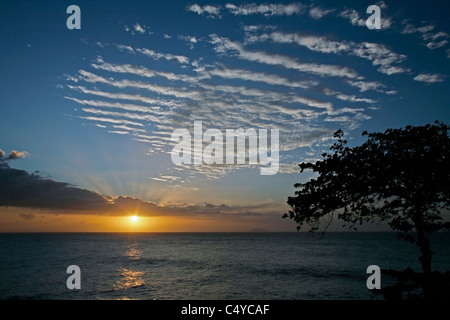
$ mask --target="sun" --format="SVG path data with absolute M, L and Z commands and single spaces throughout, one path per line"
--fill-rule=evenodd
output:
M 130 218 L 132 222 L 137 222 L 139 220 L 138 216 L 134 215 L 135 216 L 131 216 Z

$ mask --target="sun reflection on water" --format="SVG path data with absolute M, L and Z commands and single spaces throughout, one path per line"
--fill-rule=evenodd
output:
M 116 290 L 121 290 L 139 287 L 144 285 L 145 281 L 143 277 L 145 273 L 145 272 L 141 271 L 137 271 L 125 268 L 121 268 L 120 270 L 119 268 L 121 278 L 114 286 Z
M 143 252 L 138 248 L 137 249 L 137 245 L 132 245 L 125 254 L 126 258 L 127 256 L 129 260 L 139 260 L 141 257 Z
M 127 289 L 140 287 L 145 285 L 144 274 L 145 276 L 145 271 L 138 271 L 134 269 L 128 267 L 128 268 L 123 267 L 118 269 L 119 274 L 121 278 L 115 282 L 114 286 L 115 290 L 127 290 Z M 138 247 L 138 243 L 131 243 L 128 248 L 124 255 L 128 260 L 136 261 L 141 259 L 143 252 Z

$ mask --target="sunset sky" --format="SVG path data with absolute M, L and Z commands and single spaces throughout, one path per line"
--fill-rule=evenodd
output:
M 295 231 L 295 222 L 280 218 L 288 210 L 286 199 L 294 193 L 294 183 L 307 180 L 312 175 L 299 173 L 298 162 L 317 160 L 333 141 L 333 132 L 341 127 L 352 145 L 361 143 L 361 133 L 441 121 L 450 124 L 450 84 L 449 3 L 445 1 L 303 1 L 299 2 L 155 1 L 2 1 L 0 3 L 0 232 L 57 231 L 139 231 L 143 232 L 238 231 L 261 229 L 272 231 Z M 170 138 L 175 129 L 193 130 L 194 121 L 202 121 L 204 129 L 279 129 L 279 172 L 274 175 L 260 175 L 260 165 L 174 165 L 170 154 L 175 144 Z M 377 4 L 381 10 L 381 30 L 366 28 L 367 6 Z M 68 30 L 66 8 L 74 3 L 81 9 L 81 29 Z

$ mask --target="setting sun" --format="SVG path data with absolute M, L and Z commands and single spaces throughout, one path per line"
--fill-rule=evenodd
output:
M 139 220 L 138 216 L 131 216 L 130 218 L 132 222 L 137 222 Z

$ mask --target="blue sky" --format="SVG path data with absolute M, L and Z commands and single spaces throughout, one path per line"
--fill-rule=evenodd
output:
M 9 165 L 30 172 L 38 171 L 43 176 L 112 197 L 125 195 L 166 207 L 190 207 L 209 208 L 226 207 L 224 214 L 280 217 L 286 211 L 286 198 L 294 193 L 293 183 L 309 178 L 298 174 L 297 164 L 304 161 L 315 161 L 330 146 L 333 132 L 342 127 L 351 144 L 359 144 L 362 131 L 382 131 L 407 125 L 421 125 L 438 120 L 449 123 L 449 67 L 450 57 L 448 5 L 443 1 L 312 1 L 292 2 L 132 1 L 83 1 L 71 2 L 15 1 L 2 3 L 0 10 L 0 149 L 9 154 L 12 150 L 25 151 L 22 158 Z M 280 167 L 278 175 L 261 176 L 256 166 L 174 166 L 169 155 L 174 145 L 169 139 L 175 129 L 192 129 L 194 120 L 202 120 L 205 128 L 228 129 L 280 129 Z M 81 30 L 68 30 L 66 8 L 73 3 L 81 8 Z M 366 7 L 375 3 L 381 8 L 381 30 L 368 29 Z M 295 228 L 288 222 L 278 228 Z

